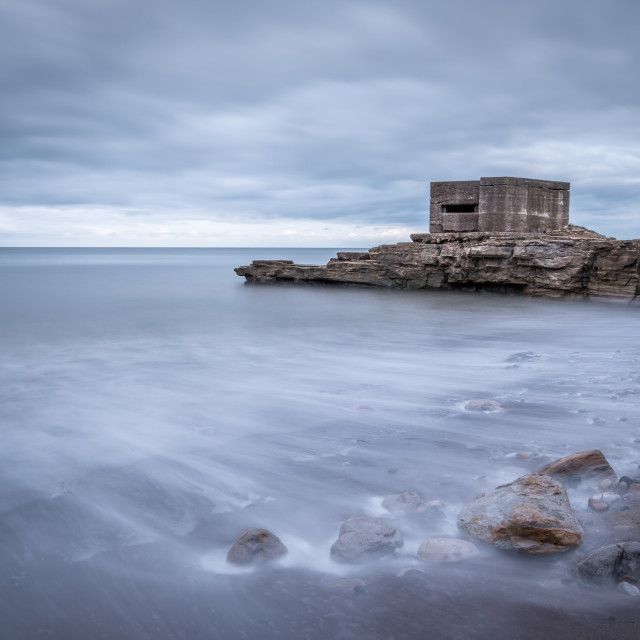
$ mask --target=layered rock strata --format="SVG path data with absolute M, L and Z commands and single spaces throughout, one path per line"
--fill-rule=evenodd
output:
M 492 290 L 547 297 L 581 297 L 633 301 L 640 295 L 640 240 L 615 240 L 580 227 L 569 225 L 562 230 L 545 233 L 420 233 L 411 235 L 412 241 L 375 247 L 365 252 L 340 252 L 325 265 L 306 265 L 287 260 L 256 260 L 251 265 L 235 268 L 236 274 L 245 277 L 248 283 L 324 283 L 417 289 Z

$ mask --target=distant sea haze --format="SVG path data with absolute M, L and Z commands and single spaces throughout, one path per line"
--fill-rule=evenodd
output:
M 512 637 L 517 618 L 504 613 L 534 606 L 531 587 L 557 577 L 555 562 L 530 562 L 489 552 L 464 567 L 430 568 L 427 576 L 394 583 L 400 570 L 413 565 L 418 544 L 431 535 L 457 536 L 456 515 L 461 506 L 483 492 L 530 472 L 537 462 L 592 448 L 602 449 L 621 475 L 637 475 L 640 428 L 640 351 L 637 307 L 499 295 L 312 286 L 245 286 L 232 268 L 259 258 L 283 258 L 323 265 L 338 249 L 0 249 L 0 470 L 0 557 L 5 578 L 0 584 L 0 638 L 337 638 L 418 637 L 426 616 L 461 638 L 486 581 L 500 596 L 495 611 L 473 622 L 475 636 Z M 437 520 L 396 522 L 405 537 L 404 558 L 364 568 L 346 568 L 328 559 L 342 520 L 351 515 L 391 516 L 380 506 L 384 495 L 409 490 L 442 504 Z M 228 548 L 243 530 L 259 526 L 275 532 L 290 550 L 279 565 L 254 572 L 235 569 L 224 561 Z M 327 584 L 348 576 L 367 586 L 338 592 Z M 467 411 L 465 405 L 476 398 L 493 400 L 492 411 Z M 561 594 L 553 605 L 567 610 L 580 605 Z M 505 616 L 501 636 L 492 625 Z

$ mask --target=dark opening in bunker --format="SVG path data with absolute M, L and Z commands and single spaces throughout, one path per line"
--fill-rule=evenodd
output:
M 450 204 L 442 206 L 443 213 L 472 213 L 477 211 L 477 204 Z

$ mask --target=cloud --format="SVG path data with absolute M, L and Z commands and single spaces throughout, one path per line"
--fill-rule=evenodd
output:
M 86 229 L 111 229 L 118 239 L 134 235 L 147 245 L 158 237 L 181 244 L 190 240 L 184 221 L 201 220 L 220 229 L 234 226 L 247 235 L 236 238 L 240 244 L 256 244 L 256 223 L 278 224 L 299 232 L 288 237 L 303 246 L 305 224 L 324 224 L 335 230 L 357 225 L 378 229 L 424 229 L 429 181 L 497 175 L 519 175 L 572 181 L 572 218 L 611 235 L 640 236 L 636 210 L 640 195 L 640 87 L 635 83 L 640 49 L 635 33 L 640 7 L 635 0 L 619 0 L 610 6 L 594 1 L 539 2 L 534 6 L 497 0 L 482 3 L 460 0 L 436 5 L 416 1 L 348 3 L 329 0 L 320 6 L 288 1 L 226 3 L 194 0 L 178 5 L 168 0 L 92 0 L 0 2 L 0 64 L 3 98 L 0 108 L 0 205 L 18 235 L 5 230 L 4 243 L 87 241 Z M 59 224 L 26 230 L 18 217 L 28 210 L 44 212 Z

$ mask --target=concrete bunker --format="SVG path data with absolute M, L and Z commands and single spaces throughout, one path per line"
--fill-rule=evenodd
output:
M 569 224 L 569 197 L 570 183 L 564 182 L 512 177 L 484 177 L 479 180 L 465 181 L 432 182 L 430 200 L 430 233 L 455 232 L 503 232 L 536 233 L 558 230 Z

